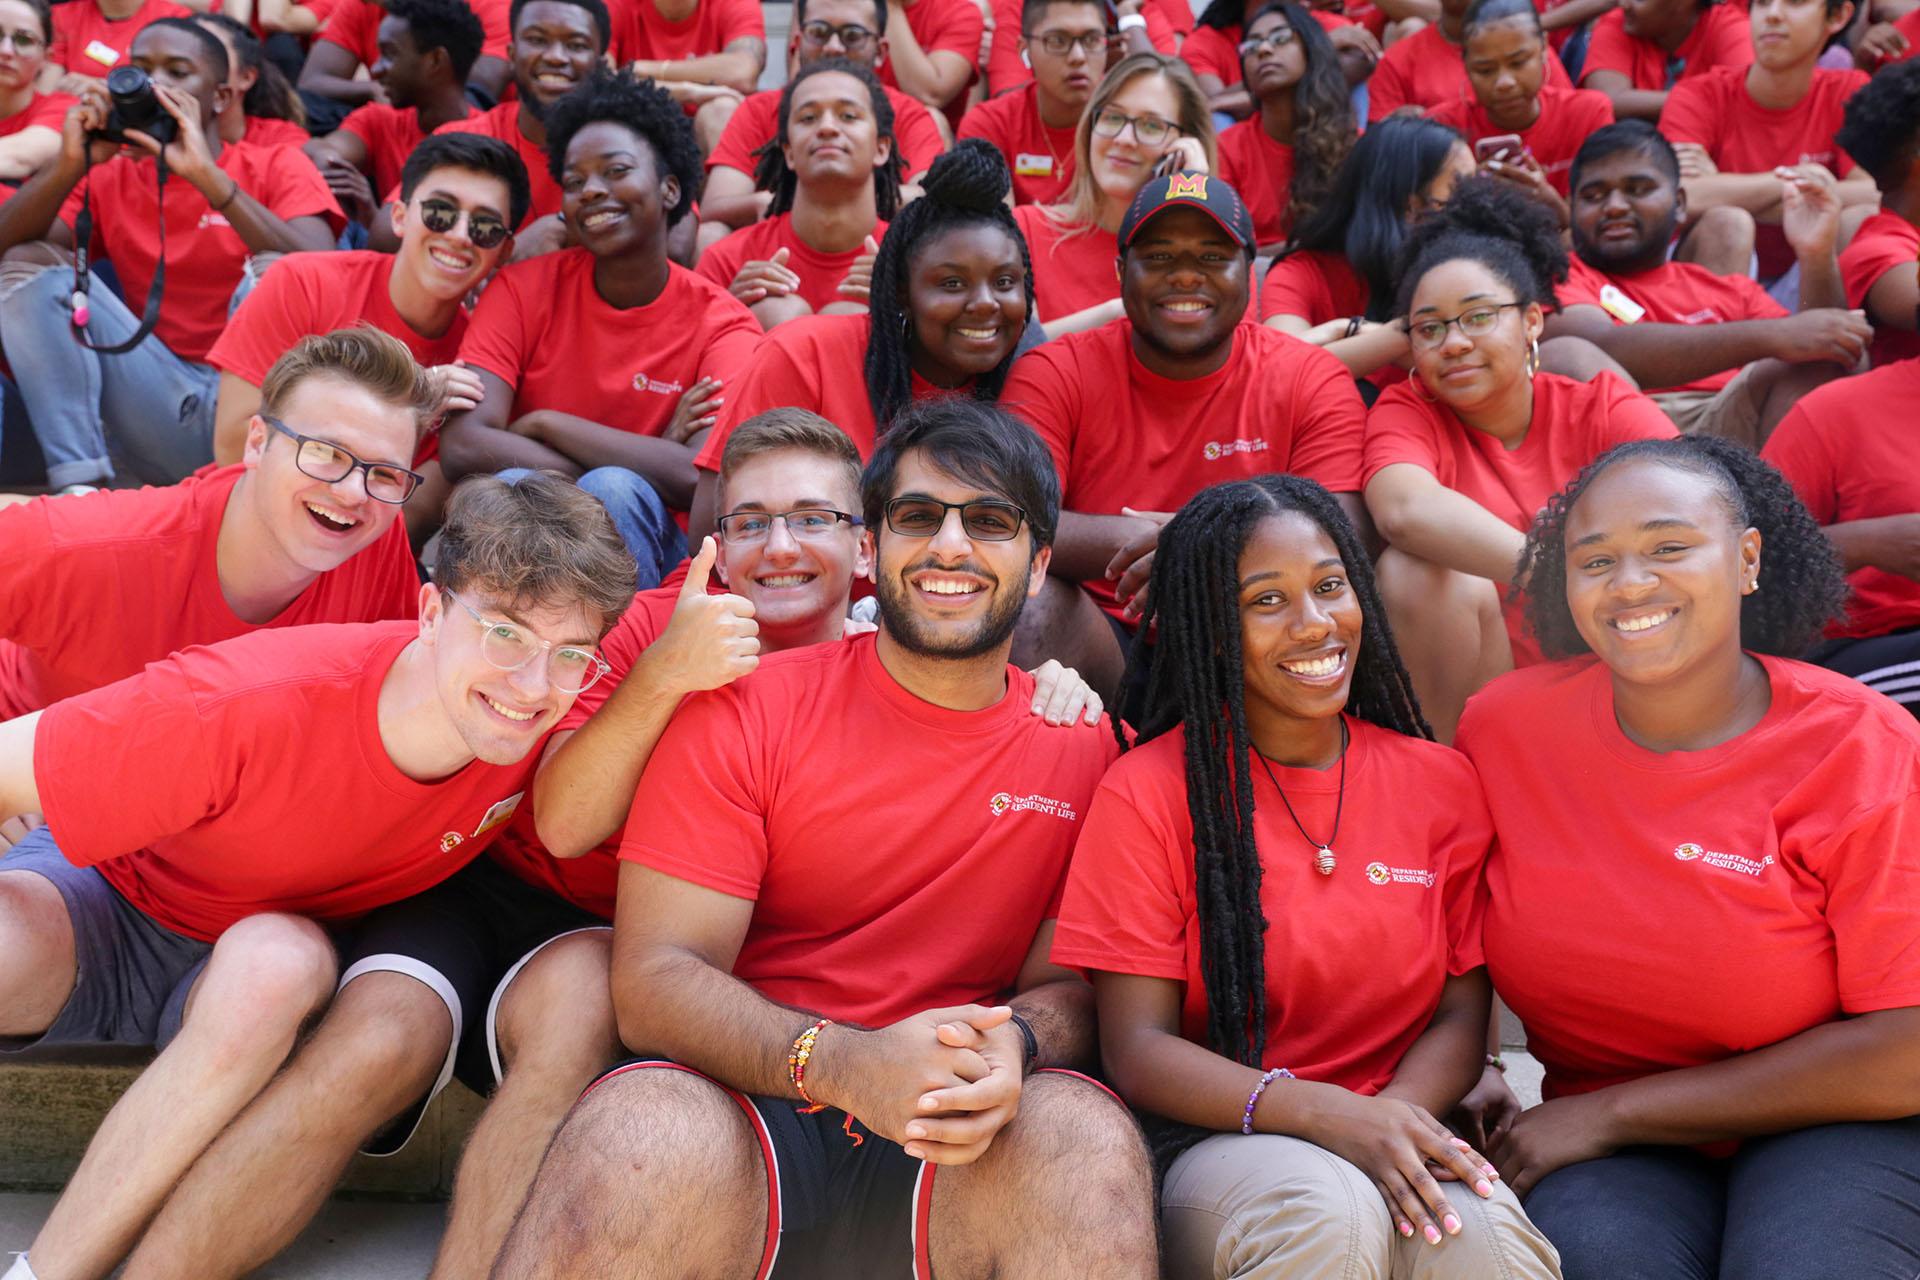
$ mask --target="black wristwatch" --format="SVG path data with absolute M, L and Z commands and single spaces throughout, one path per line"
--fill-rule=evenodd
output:
M 1017 1012 L 1012 1014 L 1010 1021 L 1020 1031 L 1024 1044 L 1023 1075 L 1028 1074 L 1032 1071 L 1039 1055 L 1037 1039 L 1029 1021 Z

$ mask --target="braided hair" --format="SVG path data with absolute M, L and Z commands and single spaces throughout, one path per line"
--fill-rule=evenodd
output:
M 835 71 L 852 77 L 866 86 L 874 116 L 877 136 L 891 143 L 888 161 L 874 169 L 876 216 L 889 223 L 899 210 L 903 166 L 895 134 L 895 120 L 891 101 L 871 70 L 845 58 L 824 58 L 801 67 L 783 88 L 778 104 L 776 136 L 756 151 L 757 162 L 754 176 L 756 188 L 774 193 L 766 217 L 776 217 L 791 210 L 797 187 L 797 176 L 786 162 L 784 149 L 789 140 L 789 126 L 792 98 L 798 86 L 814 75 Z
M 1629 442 L 1613 448 L 1588 465 L 1541 511 L 1530 531 L 1520 560 L 1519 579 L 1527 584 L 1526 617 L 1547 656 L 1561 659 L 1591 651 L 1575 626 L 1566 598 L 1566 523 L 1571 510 L 1595 479 L 1617 464 L 1643 459 L 1705 478 L 1735 529 L 1753 528 L 1760 532 L 1768 590 L 1745 595 L 1741 604 L 1740 641 L 1742 648 L 1773 656 L 1799 657 L 1818 639 L 1827 623 L 1840 614 L 1848 596 L 1848 583 L 1833 547 L 1784 477 L 1775 468 L 1741 445 L 1714 437 L 1694 436 Z
M 1238 585 L 1240 555 L 1255 526 L 1268 517 L 1296 511 L 1314 521 L 1334 543 L 1360 606 L 1363 625 L 1347 708 L 1357 717 L 1410 737 L 1432 738 L 1388 625 L 1367 551 L 1341 507 L 1319 483 L 1283 473 L 1209 486 L 1188 502 L 1161 532 L 1146 604 L 1128 659 L 1124 687 L 1135 687 L 1143 662 L 1147 668 L 1136 743 L 1144 743 L 1184 723 L 1188 805 L 1193 827 L 1197 907 L 1211 1049 L 1241 1064 L 1255 1066 L 1266 1040 L 1267 1017 L 1263 935 L 1267 926 L 1260 903 L 1261 867 L 1254 832 L 1252 742 L 1247 726 Z M 1139 638 L 1155 633 L 1151 650 Z
M 1554 311 L 1559 305 L 1553 286 L 1568 279 L 1569 257 L 1555 215 L 1542 204 L 1495 177 L 1474 177 L 1458 182 L 1446 203 L 1435 212 L 1417 220 L 1410 229 L 1400 257 L 1395 315 L 1406 315 L 1419 281 L 1430 271 L 1444 263 L 1463 259 L 1477 262 L 1515 291 L 1516 301 Z
M 911 402 L 911 316 L 907 301 L 907 284 L 915 256 L 932 238 L 952 230 L 981 225 L 1001 229 L 1019 245 L 1029 319 L 1034 307 L 1033 271 L 1028 247 L 1005 201 L 1012 182 L 1005 160 L 993 145 L 981 139 L 967 139 L 936 159 L 922 180 L 923 196 L 906 207 L 889 225 L 873 264 L 869 301 L 872 324 L 865 364 L 867 388 L 878 432 L 883 435 L 894 417 Z M 997 401 L 1015 354 L 1011 347 L 1004 359 L 989 372 L 973 380 L 972 396 L 983 401 Z

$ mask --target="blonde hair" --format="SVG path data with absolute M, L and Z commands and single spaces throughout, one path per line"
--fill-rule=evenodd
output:
M 841 466 L 851 493 L 859 493 L 862 464 L 857 448 L 841 428 L 817 413 L 797 407 L 778 407 L 759 413 L 739 424 L 730 435 L 722 453 L 719 476 L 722 501 L 728 479 L 750 459 L 783 450 L 795 450 L 810 453 Z
M 414 418 L 417 440 L 437 409 L 438 398 L 433 384 L 401 341 L 368 324 L 302 338 L 275 361 L 262 383 L 260 413 L 279 417 L 296 387 L 310 377 L 323 375 L 335 377 L 364 389 L 383 401 L 408 410 Z
M 1216 137 L 1206 96 L 1186 63 L 1179 58 L 1150 52 L 1131 54 L 1109 69 L 1094 91 L 1075 128 L 1075 170 L 1061 204 L 1047 207 L 1044 214 L 1069 236 L 1086 233 L 1095 227 L 1105 196 L 1095 182 L 1090 155 L 1093 118 L 1134 81 L 1146 75 L 1157 75 L 1169 82 L 1178 103 L 1176 126 L 1180 134 L 1194 138 L 1201 146 L 1210 169 L 1217 169 Z
M 535 471 L 511 483 L 492 476 L 475 476 L 457 485 L 449 501 L 434 563 L 433 581 L 442 591 L 460 591 L 475 584 L 519 608 L 567 608 L 578 604 L 599 617 L 603 636 L 630 604 L 636 589 L 636 564 L 599 500 L 555 472 Z

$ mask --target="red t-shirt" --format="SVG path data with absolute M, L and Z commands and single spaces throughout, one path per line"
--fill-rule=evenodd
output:
M 135 674 L 147 664 L 189 645 L 210 644 L 266 628 L 410 618 L 416 613 L 419 585 L 403 522 L 396 520 L 387 535 L 309 585 L 279 616 L 260 625 L 235 617 L 219 585 L 216 555 L 221 521 L 244 466 L 204 469 L 176 485 L 32 501 L 0 510 L 0 629 L 0 718 L 13 718 Z
M 1036 318 L 1042 321 L 1055 320 L 1120 297 L 1117 235 L 1093 225 L 1068 236 L 1069 228 L 1056 222 L 1041 204 L 1015 207 L 1014 218 L 1028 244 L 1034 275 Z
M 1006 159 L 1013 174 L 1012 187 L 1015 205 L 1056 203 L 1063 198 L 1075 168 L 1075 125 L 1052 129 L 1042 122 L 1037 101 L 1037 86 L 1030 83 L 1026 87 L 980 103 L 967 113 L 958 130 L 957 139 L 982 138 L 992 144 Z
M 1605 372 L 1588 384 L 1547 372 L 1535 376 L 1533 422 L 1518 447 L 1509 450 L 1495 437 L 1464 425 L 1446 405 L 1428 400 L 1424 386 L 1416 378 L 1383 393 L 1367 416 L 1364 476 L 1368 482 L 1389 464 L 1410 463 L 1427 471 L 1442 485 L 1467 497 L 1510 526 L 1525 533 L 1544 504 L 1590 462 L 1611 447 L 1629 440 L 1671 438 L 1678 434 L 1671 420 L 1649 399 Z M 1518 598 L 1505 602 L 1507 626 L 1517 665 L 1538 662 L 1541 651 L 1525 624 Z
M 173 176 L 166 185 L 165 205 L 167 277 L 155 334 L 176 356 L 202 362 L 226 325 L 231 296 L 240 282 L 249 250 L 229 222 L 192 184 Z M 122 155 L 93 168 L 91 176 L 75 187 L 60 208 L 59 218 L 73 229 L 89 185 L 92 191 L 92 254 L 110 258 L 119 276 L 128 310 L 140 316 L 160 255 L 155 164 Z M 322 216 L 336 236 L 346 223 L 339 206 L 312 161 L 296 147 L 261 147 L 244 141 L 223 145 L 217 164 L 238 186 L 282 219 Z
M 531 795 L 489 850 L 490 858 L 517 877 L 607 920 L 613 917 L 616 897 L 620 832 L 581 856 L 569 859 L 554 858 L 539 839 Z M 582 693 L 556 727 L 555 733 L 577 731 L 611 696 L 642 653 L 664 630 L 679 599 L 680 582 L 639 592 L 619 622 L 601 641 L 597 650 L 610 666 L 610 672 Z
M 815 411 L 846 433 L 864 459 L 871 456 L 877 433 L 864 367 L 871 326 L 870 315 L 864 313 L 801 317 L 769 331 L 756 349 L 737 385 L 728 389 L 719 424 L 709 434 L 695 463 L 699 468 L 717 473 L 731 431 L 746 419 L 771 408 L 789 406 Z M 949 394 L 910 371 L 910 391 L 915 401 Z
M 806 244 L 793 229 L 791 212 L 762 220 L 735 231 L 703 251 L 696 265 L 696 273 L 725 292 L 746 262 L 767 260 L 782 247 L 789 249 L 788 267 L 800 277 L 798 295 L 817 311 L 830 303 L 849 301 L 836 291 L 862 250 L 859 246 L 847 252 L 823 253 Z M 884 236 L 888 223 L 877 218 L 871 234 L 877 244 Z
M 72 73 L 103 79 L 109 71 L 126 63 L 135 37 L 146 24 L 163 17 L 192 18 L 193 10 L 169 0 L 145 0 L 133 14 L 123 19 L 108 19 L 94 0 L 74 0 L 52 6 L 53 35 L 47 61 Z
M 1022 0 L 992 0 L 995 29 L 991 41 L 986 71 L 989 93 L 998 96 L 1033 81 L 1032 69 L 1021 61 L 1023 10 Z M 1187 0 L 1145 0 L 1141 13 L 1146 22 L 1146 34 L 1154 49 L 1166 55 L 1179 53 L 1183 40 L 1194 30 L 1195 14 Z
M 1914 944 L 1913 904 L 1920 899 L 1920 862 L 1916 862 L 1916 765 L 1920 728 L 1901 707 L 1845 677 L 1801 663 L 1761 657 L 1772 685 L 1772 705 L 1757 727 L 1713 749 L 1659 754 L 1632 743 L 1617 726 L 1608 670 L 1591 657 L 1503 675 L 1469 702 L 1457 738 L 1484 781 L 1498 839 L 1487 865 L 1486 961 L 1497 991 L 1526 1025 L 1530 1051 L 1546 1065 L 1545 1096 L 1573 1094 L 1759 1049 L 1848 1014 L 1920 1004 L 1920 948 Z
M 1028 713 L 1034 681 L 1009 666 L 1006 696 L 985 711 L 961 712 L 936 707 L 902 688 L 881 665 L 872 635 L 771 655 L 756 671 L 726 688 L 687 698 L 659 742 L 638 787 L 620 857 L 754 904 L 752 919 L 731 971 L 770 999 L 839 1020 L 879 1026 L 927 1009 L 995 998 L 1011 989 L 1041 924 L 1056 913 L 1070 854 L 1095 787 L 1117 752 L 1107 725 L 1055 728 Z M 821 769 L 821 761 L 869 761 L 858 769 Z
M 1279 142 L 1268 136 L 1258 115 L 1233 125 L 1218 134 L 1219 175 L 1241 195 L 1252 218 L 1258 243 L 1269 246 L 1285 239 L 1290 227 L 1286 215 L 1295 163 L 1293 145 Z
M 1784 474 L 1816 520 L 1825 525 L 1920 511 L 1920 474 L 1913 465 L 1913 442 L 1903 414 L 1920 402 L 1920 360 L 1908 359 L 1825 384 L 1806 395 L 1791 408 L 1764 445 L 1762 456 Z M 1829 628 L 1830 635 L 1864 637 L 1920 625 L 1920 582 L 1875 568 L 1861 568 L 1848 576 L 1853 589 L 1846 620 Z
M 956 131 L 966 111 L 969 88 L 978 77 L 978 66 L 985 27 L 984 15 L 972 0 L 912 0 L 903 9 L 909 28 L 926 55 L 943 50 L 958 54 L 975 70 L 943 110 L 950 128 Z M 876 70 L 882 85 L 898 88 L 893 59 L 889 58 Z
M 35 93 L 24 109 L 10 116 L 0 117 L 0 137 L 12 136 L 32 127 L 44 127 L 59 132 L 63 127 L 66 114 L 78 99 L 68 95 Z M 70 0 L 76 5 L 87 0 Z
M 351 112 L 339 126 L 341 131 L 358 137 L 367 148 L 371 185 L 376 193 L 396 192 L 400 185 L 404 165 L 414 150 L 427 136 L 421 127 L 417 111 L 412 108 L 399 108 L 380 103 L 367 103 Z M 546 172 L 544 158 L 540 172 Z
M 593 285 L 594 258 L 587 249 L 575 247 L 537 256 L 501 270 L 484 291 L 460 350 L 461 362 L 496 375 L 514 389 L 513 417 L 538 409 L 556 410 L 641 435 L 659 435 L 668 424 L 683 392 L 703 377 L 715 377 L 730 385 L 743 371 L 762 331 L 750 312 L 727 292 L 671 263 L 666 286 L 652 303 L 623 311 L 602 299 Z
M 623 15 L 627 27 L 625 60 L 676 61 L 718 54 L 734 40 L 753 37 L 765 41 L 765 23 L 757 0 L 699 0 L 693 15 L 682 21 L 669 21 L 651 0 L 635 0 Z
M 1695 143 L 1704 147 L 1722 173 L 1768 173 L 1781 164 L 1820 163 L 1842 179 L 1854 168 L 1853 162 L 1833 141 L 1842 122 L 1846 100 L 1870 80 L 1865 71 L 1815 68 L 1809 92 L 1794 106 L 1780 111 L 1759 106 L 1745 88 L 1746 69 L 1723 67 L 1678 83 L 1670 92 L 1658 123 L 1661 132 L 1673 143 Z M 1759 227 L 1756 239 L 1760 279 L 1774 279 L 1793 265 L 1793 254 L 1777 224 Z
M 273 363 L 301 338 L 367 323 L 405 343 L 418 363 L 427 368 L 456 361 L 468 321 L 464 311 L 458 311 L 445 333 L 434 339 L 417 334 L 394 308 L 389 291 L 395 256 L 370 250 L 286 255 L 272 265 L 233 316 L 207 357 L 208 364 L 260 387 Z M 437 432 L 423 439 L 415 457 L 416 464 L 437 456 Z
M 1838 257 L 1849 307 L 1864 308 L 1871 289 L 1889 270 L 1903 266 L 1912 267 L 1920 258 L 1920 228 L 1894 212 L 1883 210 L 1866 219 Z M 1875 336 L 1870 352 L 1873 365 L 1877 368 L 1898 360 L 1920 356 L 1920 333 L 1874 322 Z M 1920 32 L 1912 38 L 1920 45 Z
M 1369 304 L 1370 288 L 1343 255 L 1319 250 L 1301 250 L 1275 260 L 1265 276 L 1259 297 L 1260 316 L 1263 321 L 1276 315 L 1292 315 L 1316 325 L 1338 318 L 1363 317 Z M 1368 374 L 1366 380 L 1383 389 L 1406 380 L 1408 373 L 1401 365 L 1389 363 Z
M 1568 195 L 1572 159 L 1589 135 L 1615 121 L 1611 100 L 1596 91 L 1558 89 L 1548 86 L 1540 93 L 1540 113 L 1533 125 L 1519 134 L 1523 144 L 1540 164 L 1554 190 L 1563 197 Z M 1429 118 L 1462 132 L 1470 146 L 1483 138 L 1508 135 L 1512 132 L 1495 124 L 1475 96 L 1448 102 L 1432 110 Z
M 264 117 L 247 116 L 243 141 L 262 146 L 285 146 L 302 147 L 313 137 L 307 129 L 294 121 Z
M 1658 43 L 1627 33 L 1624 13 L 1617 9 L 1602 15 L 1594 25 L 1582 74 L 1583 82 L 1596 71 L 1613 71 L 1626 76 L 1635 90 L 1661 91 L 1720 67 L 1743 70 L 1752 64 L 1753 54 L 1748 16 L 1742 8 L 1724 0 L 1703 9 L 1688 36 L 1671 55 L 1678 72 L 1669 80 L 1669 55 Z
M 1239 45 L 1244 37 L 1242 24 L 1237 23 L 1225 28 L 1213 28 L 1196 24 L 1178 52 L 1196 75 L 1212 75 L 1219 79 L 1225 88 L 1242 83 L 1243 73 Z M 1345 16 L 1325 10 L 1309 10 L 1310 16 L 1326 31 L 1357 24 Z
M 373 0 L 342 0 L 333 7 L 316 40 L 338 45 L 356 56 L 361 64 L 370 68 L 378 61 L 378 28 L 386 15 L 385 6 Z M 483 26 L 481 56 L 507 59 L 511 35 L 508 19 L 509 4 L 477 0 L 470 7 Z
M 1359 491 L 1364 408 L 1350 375 L 1339 361 L 1322 349 L 1258 325 L 1235 326 L 1232 353 L 1222 368 L 1202 379 L 1174 380 L 1150 372 L 1132 352 L 1132 322 L 1123 320 L 1089 331 L 1067 335 L 1036 348 L 1017 361 L 1002 396 L 1004 405 L 1031 423 L 1052 454 L 1061 480 L 1062 508 L 1084 514 L 1118 514 L 1123 506 L 1150 511 L 1176 511 L 1203 487 L 1281 470 L 1310 477 L 1335 493 Z M 1081 584 L 1104 609 L 1118 614 L 1113 582 L 1102 578 Z
M 551 173 L 547 154 L 543 146 L 534 144 L 521 133 L 518 123 L 519 101 L 508 101 L 488 110 L 474 113 L 462 120 L 450 122 L 436 129 L 434 133 L 474 133 L 495 138 L 512 145 L 527 168 L 531 191 L 531 200 L 524 226 L 541 217 L 560 212 L 564 193 Z
M 754 152 L 777 137 L 780 89 L 752 93 L 736 109 L 710 155 L 705 159 L 708 173 L 717 167 L 729 167 L 752 176 L 758 163 Z M 893 87 L 884 89 L 893 110 L 895 146 L 902 158 L 902 172 L 910 178 L 923 173 L 945 149 L 945 142 L 930 111 L 917 100 Z
M 1381 58 L 1369 80 L 1368 122 L 1381 120 L 1403 106 L 1417 106 L 1430 111 L 1452 101 L 1473 98 L 1461 48 L 1444 39 L 1437 24 L 1426 27 L 1389 47 Z M 1546 67 L 1545 86 L 1559 88 L 1573 87 L 1557 55 L 1548 50 L 1542 55 Z
M 280 911 L 329 922 L 346 920 L 433 887 L 480 853 L 523 795 L 538 751 L 510 767 L 474 761 L 443 781 L 422 784 L 399 772 L 380 739 L 378 701 L 383 678 L 419 627 L 411 621 L 283 629 L 174 653 L 133 677 L 49 707 L 37 726 L 33 761 L 44 812 L 68 861 L 94 868 L 137 908 L 165 927 L 208 942 L 249 914 Z
M 1562 308 L 1585 304 L 1603 309 L 1615 325 L 1641 323 L 1699 325 L 1784 317 L 1790 313 L 1748 276 L 1721 276 L 1695 264 L 1671 260 L 1649 271 L 1631 275 L 1608 276 L 1572 255 L 1568 282 L 1556 289 Z M 1717 392 L 1740 372 L 1739 365 L 1677 387 L 1662 389 Z M 1636 307 L 1643 313 L 1634 319 Z
M 1444 982 L 1481 966 L 1479 882 L 1493 832 L 1477 777 L 1465 759 L 1449 747 L 1412 739 L 1349 716 L 1344 800 L 1333 875 L 1322 876 L 1265 768 L 1253 766 L 1255 841 L 1260 852 L 1267 1026 L 1261 1064 L 1370 1095 L 1387 1085 L 1437 1009 Z M 1051 953 L 1056 964 L 1183 982 L 1182 1035 L 1206 1045 L 1208 1010 L 1195 891 L 1195 847 L 1186 781 L 1184 729 L 1175 729 L 1130 752 L 1110 769 L 1097 791 L 1072 866 Z M 1274 765 L 1271 771 L 1307 832 L 1331 832 L 1342 797 L 1341 767 L 1318 771 Z M 1406 804 L 1409 795 L 1430 797 L 1432 804 Z

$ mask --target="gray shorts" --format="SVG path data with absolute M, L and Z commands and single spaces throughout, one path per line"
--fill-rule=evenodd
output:
M 113 1045 L 164 1047 L 180 1031 L 187 997 L 206 964 L 213 945 L 166 929 L 126 900 L 96 869 L 75 867 L 60 851 L 49 827 L 35 830 L 0 859 L 0 872 L 34 872 L 55 884 L 67 908 L 74 935 L 76 974 L 73 990 L 54 1022 L 38 1037 L 0 1038 L 0 1054 L 42 1046 Z

